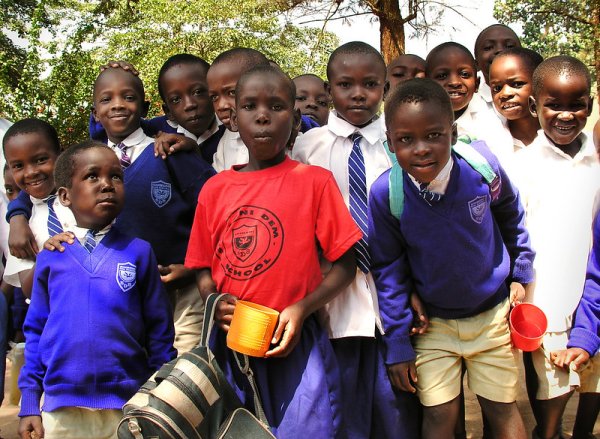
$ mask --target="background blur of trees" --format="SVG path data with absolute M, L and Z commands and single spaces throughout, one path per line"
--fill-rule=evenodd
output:
M 338 42 L 336 36 L 318 29 L 299 28 L 286 21 L 278 8 L 260 0 L 246 0 L 238 2 L 227 0 L 103 0 L 96 1 L 75 0 L 0 0 L 0 20 L 3 24 L 0 37 L 0 115 L 14 121 L 24 117 L 37 117 L 47 120 L 56 127 L 65 146 L 86 138 L 91 101 L 92 85 L 101 65 L 110 60 L 127 60 L 136 66 L 145 85 L 153 116 L 162 112 L 156 85 L 158 72 L 163 62 L 171 55 L 184 52 L 195 54 L 211 62 L 220 52 L 236 46 L 252 47 L 262 51 L 291 75 L 310 72 L 324 77 L 327 58 Z

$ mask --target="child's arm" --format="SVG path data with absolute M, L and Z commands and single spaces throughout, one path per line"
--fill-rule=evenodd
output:
M 237 299 L 234 295 L 226 294 L 218 301 L 214 319 L 217 324 L 223 331 L 227 333 L 232 320 L 234 310 Z M 217 292 L 216 286 L 212 278 L 211 271 L 209 268 L 204 268 L 196 271 L 196 280 L 199 291 L 204 302 L 205 302 L 209 295 Z
M 195 152 L 182 152 L 177 154 L 171 155 L 165 160 L 166 165 L 173 181 L 188 203 L 193 206 L 197 206 L 198 196 L 203 186 L 209 178 L 216 174 L 215 170 L 201 156 Z
M 393 385 L 403 391 L 415 392 L 412 382 L 416 381 L 415 354 L 410 341 L 410 330 L 413 318 L 409 303 L 411 293 L 414 289 L 407 257 L 405 242 L 401 234 L 400 223 L 390 212 L 389 203 L 388 173 L 384 173 L 371 188 L 369 200 L 369 245 L 372 258 L 372 271 L 377 289 L 380 313 L 385 332 L 383 338 L 386 348 L 385 362 L 388 366 L 388 374 Z
M 32 203 L 30 197 L 25 191 L 21 191 L 15 200 L 11 201 L 8 205 L 8 210 L 6 215 L 6 219 L 10 224 L 8 241 L 10 253 L 14 256 L 21 259 L 35 259 L 39 250 L 34 236 L 30 228 L 28 220 L 31 216 L 32 208 Z
M 32 268 L 28 270 L 26 270 L 19 272 L 19 280 L 21 285 L 21 289 L 23 293 L 26 297 L 31 299 L 32 295 L 32 291 L 34 278 L 35 263 Z
M 195 151 L 198 147 L 197 143 L 191 139 L 183 135 L 179 134 L 159 132 L 156 137 L 154 143 L 154 152 L 156 157 L 160 156 L 162 159 L 166 159 L 168 155 L 181 151 Z
M 272 344 L 278 344 L 276 347 L 266 352 L 265 357 L 285 357 L 293 350 L 299 340 L 303 323 L 306 318 L 329 302 L 351 283 L 356 273 L 356 262 L 353 247 L 332 263 L 332 267 L 317 288 L 301 300 L 285 308 L 280 314 L 278 323 L 273 335 Z
M 33 416 L 25 416 L 20 418 L 18 429 L 18 432 L 21 439 L 29 439 L 33 438 L 32 433 L 36 433 L 36 438 L 44 438 L 44 429 L 42 423 L 42 419 L 40 415 L 35 415 Z

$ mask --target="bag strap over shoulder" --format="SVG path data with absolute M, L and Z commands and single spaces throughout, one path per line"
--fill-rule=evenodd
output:
M 207 346 L 214 324 L 214 316 L 218 302 L 222 294 L 213 293 L 208 296 L 205 303 L 205 307 L 203 325 L 199 346 Z
M 389 176 L 389 190 L 390 212 L 395 218 L 399 219 L 403 211 L 404 203 L 404 196 L 403 185 L 402 170 L 395 155 L 389 149 L 387 140 L 383 142 L 384 148 L 391 161 L 392 165 Z

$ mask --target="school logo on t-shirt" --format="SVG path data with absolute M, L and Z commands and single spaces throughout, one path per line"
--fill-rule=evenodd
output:
M 488 199 L 487 195 L 485 196 L 479 196 L 468 202 L 470 213 L 472 220 L 478 224 L 481 224 L 485 215 L 487 209 L 488 203 Z
M 266 272 L 275 262 L 282 251 L 284 233 L 281 222 L 272 211 L 257 206 L 245 205 L 236 209 L 228 218 L 223 236 L 216 249 L 216 253 L 227 276 L 237 280 L 246 280 Z
M 171 197 L 171 184 L 160 180 L 151 182 L 151 196 L 154 203 L 160 208 L 164 206 L 170 201 Z
M 116 281 L 123 292 L 127 292 L 135 285 L 136 279 L 136 266 L 129 262 L 124 263 L 117 263 Z

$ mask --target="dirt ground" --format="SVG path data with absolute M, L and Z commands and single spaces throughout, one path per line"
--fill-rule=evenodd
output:
M 0 410 L 0 439 L 18 439 L 17 429 L 18 423 L 18 407 L 9 404 L 10 361 L 7 361 L 7 371 L 5 395 L 4 402 Z M 467 407 L 467 430 L 469 438 L 482 438 L 482 426 L 481 415 L 476 398 L 467 388 L 465 383 Z M 574 423 L 578 400 L 578 396 L 576 392 L 569 402 L 563 420 L 563 427 L 565 431 L 565 437 L 570 439 L 570 434 Z M 522 391 L 517 402 L 525 423 L 527 430 L 531 431 L 535 424 L 527 399 L 523 383 Z M 600 439 L 600 422 L 597 420 L 594 433 Z M 524 384 L 524 377 L 522 381 Z

